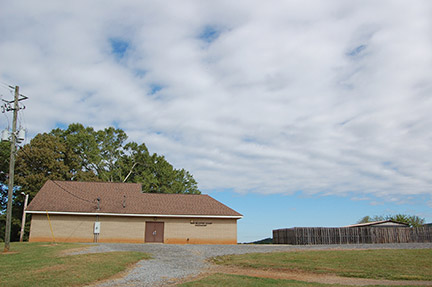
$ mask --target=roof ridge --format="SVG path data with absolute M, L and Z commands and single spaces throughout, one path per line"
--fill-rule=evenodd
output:
M 144 191 L 141 193 L 145 194 L 162 195 L 171 195 L 188 196 L 207 196 L 211 197 L 207 194 L 197 194 L 181 193 L 163 193 L 147 192 Z
M 115 182 L 97 181 L 83 181 L 65 180 L 54 180 L 48 179 L 47 181 L 57 182 L 74 183 L 79 183 L 77 184 L 84 183 L 92 183 L 109 184 L 129 184 L 138 185 L 142 185 L 141 183 L 137 183 L 123 182 Z

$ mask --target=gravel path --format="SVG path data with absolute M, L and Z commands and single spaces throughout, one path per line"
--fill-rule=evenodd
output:
M 126 286 L 164 286 L 172 284 L 175 280 L 189 276 L 196 275 L 209 269 L 211 265 L 205 260 L 217 256 L 231 254 L 240 254 L 257 252 L 262 253 L 285 251 L 307 250 L 352 249 L 382 249 L 386 248 L 405 249 L 414 249 L 425 248 L 432 249 L 432 243 L 409 243 L 405 244 L 377 244 L 341 245 L 315 245 L 303 246 L 281 245 L 174 245 L 152 244 L 104 244 L 94 245 L 87 249 L 78 253 L 94 253 L 118 251 L 136 251 L 150 253 L 154 258 L 150 260 L 143 260 L 137 263 L 135 267 L 123 277 L 118 279 L 103 282 L 92 286 L 99 287 Z

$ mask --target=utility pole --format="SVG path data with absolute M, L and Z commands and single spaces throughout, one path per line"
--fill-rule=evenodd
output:
M 4 252 L 8 252 L 10 248 L 11 225 L 12 213 L 13 192 L 14 182 L 15 153 L 16 151 L 16 134 L 17 114 L 19 109 L 18 102 L 19 92 L 19 88 L 17 85 L 15 88 L 14 102 L 13 113 L 13 121 L 11 141 L 10 150 L 10 158 L 9 173 L 8 192 L 7 213 L 6 220 L 5 241 Z
M 8 188 L 8 196 L 7 207 L 6 220 L 5 241 L 4 252 L 8 252 L 10 248 L 11 227 L 12 213 L 13 194 L 14 180 L 14 174 L 15 160 L 17 137 L 17 121 L 18 111 L 21 109 L 19 105 L 19 101 L 27 99 L 27 97 L 19 94 L 19 87 L 15 86 L 14 101 L 6 101 L 2 100 L 7 103 L 2 108 L 3 112 L 13 110 L 13 122 L 11 138 L 10 153 L 9 177 Z M 10 106 L 13 102 L 13 107 Z M 21 96 L 23 98 L 18 98 Z
M 25 228 L 26 216 L 26 210 L 28 202 L 29 194 L 25 194 L 25 199 L 23 211 L 22 221 L 20 235 L 20 242 L 23 242 L 23 237 Z M 24 194 L 23 191 L 22 194 Z

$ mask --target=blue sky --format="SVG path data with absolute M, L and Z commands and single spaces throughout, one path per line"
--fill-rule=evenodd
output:
M 211 195 L 245 215 L 239 223 L 239 241 L 247 241 L 269 236 L 272 228 L 299 226 L 339 226 L 353 223 L 363 216 L 402 213 L 414 214 L 432 221 L 432 155 L 432 80 L 432 37 L 431 2 L 427 0 L 397 1 L 292 0 L 288 1 L 228 1 L 206 2 L 195 0 L 181 1 L 181 5 L 168 5 L 159 1 L 124 1 L 107 5 L 104 1 L 87 1 L 31 3 L 19 0 L 10 2 L 0 0 L 0 82 L 20 86 L 20 91 L 27 96 L 24 125 L 30 136 L 76 122 L 98 129 L 113 125 L 125 130 L 131 140 L 146 143 L 151 152 L 162 154 L 177 168 L 184 168 L 193 174 L 203 192 Z M 0 84 L 0 94 L 5 98 L 11 97 L 9 90 Z M 2 116 L 0 124 L 3 130 L 12 119 Z

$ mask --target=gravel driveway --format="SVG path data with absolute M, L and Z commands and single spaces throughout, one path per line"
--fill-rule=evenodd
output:
M 117 251 L 136 251 L 150 253 L 154 258 L 150 260 L 143 260 L 137 263 L 135 267 L 127 274 L 121 278 L 97 284 L 92 286 L 102 287 L 123 286 L 161 286 L 168 285 L 177 279 L 199 274 L 212 266 L 205 260 L 217 256 L 231 254 L 240 254 L 257 252 L 262 253 L 285 251 L 308 250 L 343 249 L 381 249 L 388 248 L 405 249 L 432 248 L 432 243 L 408 243 L 406 244 L 370 244 L 348 245 L 315 245 L 303 246 L 281 245 L 175 245 L 153 244 L 101 244 L 92 246 L 81 253 L 93 253 Z

